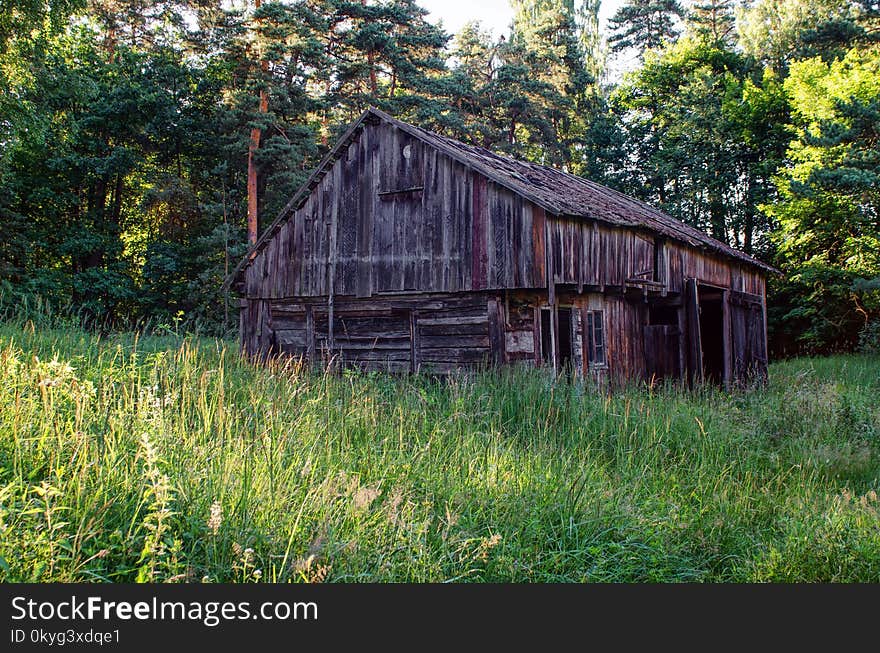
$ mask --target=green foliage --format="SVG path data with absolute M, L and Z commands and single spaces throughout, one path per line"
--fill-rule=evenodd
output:
M 699 38 L 717 46 L 732 45 L 734 41 L 735 20 L 734 15 L 734 0 L 707 0 L 703 2 L 695 2 L 691 7 L 687 17 L 688 28 Z
M 791 165 L 781 170 L 777 180 L 781 201 L 763 208 L 779 225 L 774 235 L 779 256 L 792 284 L 800 284 L 802 291 L 792 293 L 787 313 L 781 315 L 776 328 L 790 345 L 798 343 L 815 350 L 854 347 L 861 327 L 880 316 L 880 295 L 875 287 L 855 280 L 880 277 L 880 171 L 880 146 L 876 138 L 876 127 L 880 122 L 880 55 L 876 50 L 866 51 L 855 48 L 844 58 L 828 64 L 817 57 L 793 64 L 784 86 L 790 98 L 797 134 L 789 150 Z
M 447 133 L 459 139 L 540 163 L 580 172 L 598 160 L 588 137 L 592 120 L 605 110 L 595 77 L 590 73 L 601 67 L 592 27 L 595 12 L 585 5 L 576 10 L 572 2 L 553 1 L 539 2 L 515 2 L 515 18 L 510 38 L 501 37 L 496 43 L 476 24 L 467 24 L 453 41 L 451 81 L 455 96 L 449 100 L 456 112 L 445 123 Z
M 611 33 L 608 39 L 612 51 L 617 52 L 634 49 L 642 56 L 647 50 L 655 50 L 675 41 L 679 34 L 679 30 L 676 19 L 685 16 L 685 10 L 677 0 L 627 0 L 609 20 L 609 29 Z
M 841 58 L 854 43 L 866 44 L 877 41 L 876 28 L 880 14 L 872 0 L 761 0 L 753 4 L 743 4 L 737 8 L 737 26 L 740 36 L 740 42 L 746 53 L 782 72 L 792 62 L 818 56 L 828 61 Z
M 874 321 L 866 324 L 859 334 L 859 351 L 871 354 L 876 354 L 880 353 L 880 321 Z
M 608 44 L 620 58 L 637 54 L 637 69 L 609 86 L 596 0 L 514 0 L 511 32 L 495 39 L 471 24 L 453 38 L 427 20 L 427 12 L 413 0 L 298 0 L 232 4 L 209 0 L 50 0 L 0 4 L 0 290 L 4 307 L 25 307 L 38 319 L 58 313 L 95 326 L 143 323 L 170 324 L 183 311 L 185 321 L 225 334 L 236 322 L 219 282 L 244 253 L 247 163 L 252 130 L 259 129 L 261 143 L 254 154 L 260 227 L 270 223 L 348 123 L 369 105 L 467 142 L 579 174 L 646 200 L 714 237 L 777 265 L 785 277 L 771 280 L 770 329 L 775 353 L 834 351 L 855 347 L 862 329 L 879 318 L 878 292 L 858 280 L 880 276 L 877 125 L 880 120 L 877 43 L 880 15 L 875 0 L 760 0 L 734 10 L 728 0 L 701 0 L 683 6 L 671 0 L 625 2 L 609 23 Z
M 520 369 L 442 379 L 312 371 L 286 360 L 257 368 L 235 355 L 232 343 L 182 336 L 94 335 L 75 329 L 33 329 L 28 323 L 0 325 L 0 499 L 0 581 L 342 581 L 496 582 L 625 581 L 635 582 L 870 581 L 880 573 L 880 419 L 876 399 L 880 359 L 867 355 L 791 361 L 770 366 L 770 386 L 758 392 L 632 388 L 609 397 L 580 384 L 553 381 L 539 371 Z
M 710 233 L 715 238 L 751 253 L 765 253 L 767 245 L 761 241 L 769 229 L 758 210 L 758 204 L 776 195 L 771 181 L 788 143 L 788 132 L 779 126 L 787 118 L 787 103 L 779 81 L 772 73 L 760 74 L 751 61 L 720 43 L 698 38 L 685 37 L 659 54 L 649 54 L 642 68 L 630 75 L 612 96 L 612 104 L 625 130 L 630 163 L 628 191 L 659 206 L 680 219 Z

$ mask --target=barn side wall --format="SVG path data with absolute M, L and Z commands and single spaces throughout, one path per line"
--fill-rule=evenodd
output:
M 485 293 L 460 293 L 456 294 L 406 295 L 377 298 L 337 297 L 331 303 L 325 298 L 278 299 L 267 301 L 273 338 L 272 348 L 279 353 L 320 361 L 333 359 L 346 366 L 395 372 L 418 371 L 444 373 L 459 369 L 474 369 L 497 362 L 494 352 L 500 351 L 499 340 L 502 336 L 496 296 Z
M 552 253 L 549 259 L 554 283 L 593 288 L 622 287 L 629 279 L 645 279 L 660 282 L 668 293 L 682 293 L 685 278 L 696 278 L 704 283 L 760 295 L 764 287 L 764 273 L 752 266 L 677 242 L 659 238 L 647 231 L 606 226 L 599 223 L 578 218 L 553 218 L 548 221 L 548 251 Z
M 269 352 L 303 357 L 316 362 L 332 359 L 347 366 L 396 372 L 421 372 L 444 373 L 482 368 L 490 364 L 520 364 L 551 367 L 559 352 L 557 343 L 549 353 L 542 342 L 541 311 L 552 312 L 556 339 L 562 324 L 568 324 L 571 366 L 582 377 L 614 385 L 684 376 L 688 368 L 689 334 L 685 308 L 676 298 L 661 304 L 665 313 L 663 323 L 656 323 L 655 305 L 634 294 L 583 292 L 560 287 L 552 304 L 547 290 L 456 293 L 404 294 L 368 298 L 346 297 L 301 298 L 247 301 L 242 311 L 243 349 L 257 356 Z M 764 306 L 757 295 L 725 290 L 725 383 L 732 383 L 766 375 L 766 349 L 764 337 Z M 601 316 L 606 359 L 597 365 L 588 362 L 587 311 Z
M 406 294 L 373 298 L 335 297 L 331 305 L 328 298 L 305 298 L 252 301 L 247 311 L 263 321 L 259 339 L 248 339 L 247 347 L 261 346 L 264 350 L 319 361 L 334 360 L 351 367 L 398 372 L 448 373 L 457 370 L 475 370 L 491 364 L 523 364 L 529 367 L 553 365 L 552 354 L 542 350 L 540 310 L 554 310 L 554 321 L 562 311 L 569 314 L 572 365 L 578 374 L 617 384 L 644 377 L 644 355 L 640 332 L 647 315 L 645 306 L 625 298 L 594 293 L 561 292 L 554 309 L 546 291 L 483 292 L 446 294 Z M 591 367 L 586 359 L 587 337 L 584 329 L 587 311 L 602 311 L 607 357 L 603 365 Z

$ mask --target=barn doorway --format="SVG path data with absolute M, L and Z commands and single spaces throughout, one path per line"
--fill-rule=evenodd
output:
M 558 322 L 557 337 L 558 348 L 557 359 L 558 369 L 565 370 L 571 366 L 572 360 L 572 309 L 567 307 L 561 308 L 557 311 Z
M 649 306 L 648 315 L 648 324 L 644 326 L 644 345 L 646 380 L 651 384 L 661 382 L 665 379 L 670 378 L 674 379 L 680 376 L 680 345 L 679 310 L 677 306 L 653 304 Z
M 541 364 L 547 366 L 554 366 L 553 345 L 552 322 L 552 309 L 548 308 L 540 308 Z
M 722 290 L 713 287 L 698 284 L 699 316 L 700 344 L 701 342 L 703 374 L 705 380 L 715 383 L 722 383 L 724 379 L 725 342 L 724 335 L 724 307 Z
M 573 357 L 572 338 L 572 310 L 569 306 L 555 311 L 551 308 L 540 308 L 540 317 L 541 364 L 552 368 L 557 371 L 564 369 L 572 364 Z
M 725 325 L 727 321 L 725 291 L 721 288 L 699 283 L 694 277 L 685 280 L 684 294 L 686 333 L 688 379 L 690 383 L 697 383 L 705 380 L 716 383 L 726 383 L 728 379 L 727 360 L 729 345 L 725 331 Z

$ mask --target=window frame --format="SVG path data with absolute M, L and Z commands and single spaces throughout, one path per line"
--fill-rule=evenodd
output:
M 608 367 L 607 356 L 607 344 L 604 309 L 590 309 L 585 311 L 585 321 L 584 328 L 586 335 L 586 357 L 587 364 L 590 369 L 605 369 Z

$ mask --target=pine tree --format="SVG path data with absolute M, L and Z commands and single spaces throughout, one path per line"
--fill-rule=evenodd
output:
M 628 50 L 635 50 L 641 58 L 645 51 L 662 47 L 666 42 L 672 42 L 678 37 L 679 31 L 677 20 L 683 18 L 685 12 L 678 0 L 627 0 L 609 21 L 609 35 L 608 40 L 611 51 L 617 53 Z
M 791 62 L 818 56 L 828 62 L 842 58 L 854 44 L 869 46 L 880 40 L 880 10 L 874 0 L 759 0 L 753 4 L 737 8 L 737 27 L 740 37 L 740 44 L 744 51 L 784 74 Z
M 601 5 L 601 0 L 582 0 L 579 6 L 575 8 L 575 18 L 584 59 L 586 71 L 594 80 L 600 80 L 605 73 L 605 63 L 606 55 L 599 23 L 599 12 Z
M 581 143 L 595 107 L 594 99 L 598 91 L 597 79 L 602 73 L 602 64 L 597 50 L 585 51 L 585 44 L 595 46 L 596 33 L 591 31 L 597 22 L 596 6 L 585 2 L 576 8 L 573 0 L 517 0 L 513 5 L 515 12 L 511 41 L 522 46 L 533 60 L 530 65 L 538 79 L 554 90 L 555 96 L 546 96 L 545 112 L 558 145 L 545 145 L 544 151 L 554 153 L 544 160 L 574 171 L 580 164 Z
M 687 23 L 689 30 L 702 39 L 714 45 L 728 47 L 733 45 L 735 33 L 734 0 L 706 0 L 693 3 L 687 16 Z
M 439 97 L 443 89 L 440 80 L 446 71 L 444 53 L 449 37 L 440 29 L 426 21 L 427 12 L 413 0 L 382 0 L 377 2 L 338 0 L 322 0 L 322 11 L 326 17 L 325 45 L 329 63 L 323 74 L 326 104 L 334 108 L 324 118 L 325 129 L 333 119 L 343 124 L 353 119 L 367 106 L 375 105 L 403 118 L 418 118 L 429 121 L 437 118 Z

